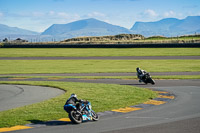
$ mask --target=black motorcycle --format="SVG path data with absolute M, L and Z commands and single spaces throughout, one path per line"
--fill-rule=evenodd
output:
M 153 86 L 155 83 L 155 82 L 151 77 L 149 73 L 145 73 L 143 77 L 141 78 L 143 79 L 139 79 L 143 81 L 141 82 L 144 82 L 146 84 L 151 83 Z

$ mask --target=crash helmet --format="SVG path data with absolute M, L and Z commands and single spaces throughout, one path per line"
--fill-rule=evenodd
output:
M 77 97 L 77 95 L 73 93 L 72 92 L 71 97 Z
M 139 71 L 141 69 L 138 67 L 137 66 L 136 71 Z

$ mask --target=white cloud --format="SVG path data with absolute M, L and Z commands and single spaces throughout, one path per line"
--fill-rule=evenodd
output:
M 68 18 L 69 16 L 69 14 L 64 12 L 59 12 L 57 13 L 58 17 L 64 18 Z
M 149 9 L 145 10 L 142 12 L 134 16 L 134 20 L 137 21 L 147 22 L 151 21 L 155 21 L 159 19 L 160 17 L 160 16 L 157 12 L 152 9 Z
M 89 17 L 105 17 L 106 15 L 102 13 L 98 12 L 91 12 L 93 13 L 89 13 L 88 16 Z
M 48 15 L 51 16 L 55 15 L 55 12 L 54 11 L 50 11 L 49 10 Z
M 35 17 L 42 17 L 46 15 L 46 13 L 40 12 L 32 12 L 32 15 Z
M 94 11 L 94 12 L 89 13 L 80 17 L 79 19 L 85 19 L 90 18 L 94 18 L 102 21 L 109 22 L 110 19 L 106 14 L 99 12 Z
M 56 12 L 58 13 L 54 13 L 56 14 L 48 18 L 54 19 L 54 23 L 58 23 L 63 24 L 75 21 L 80 19 L 81 17 L 77 14 L 71 14 L 64 12 Z
M 80 16 L 77 14 L 72 14 L 65 12 L 58 12 L 51 10 L 53 11 L 43 12 L 33 12 L 21 15 L 22 16 L 28 18 L 29 18 L 33 21 L 36 21 L 42 23 L 51 23 L 53 24 L 58 23 L 62 24 L 60 23 L 66 23 L 74 21 L 80 19 Z
M 35 31 L 39 31 L 39 32 L 43 31 L 47 28 L 53 24 L 64 24 L 81 19 L 81 17 L 77 14 L 71 14 L 67 12 L 59 12 L 52 10 L 48 11 L 42 12 L 39 11 L 29 12 L 20 12 L 10 13 L 7 15 L 4 23 L 8 24 L 13 22 L 16 24 L 12 26 L 20 27 L 31 30 Z M 4 19 L 5 14 L 4 14 L 0 12 L 0 21 L 3 17 Z M 5 22 L 8 21 L 10 22 Z M 11 23 L 10 25 L 12 25 Z
M 3 18 L 4 15 L 1 11 L 0 14 L 0 19 Z
M 155 11 L 151 9 L 148 9 L 144 11 L 144 15 L 151 17 L 157 17 L 158 15 Z
M 164 13 L 164 17 L 175 17 L 176 15 L 177 14 L 173 11 L 169 11 Z
M 0 17 L 4 16 L 2 15 L 4 14 L 0 12 Z

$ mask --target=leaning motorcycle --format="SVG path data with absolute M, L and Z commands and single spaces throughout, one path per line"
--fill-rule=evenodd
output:
M 98 121 L 99 118 L 98 114 L 95 113 L 92 109 L 91 103 L 87 101 L 88 102 L 81 102 L 81 106 L 79 108 L 81 109 L 76 108 L 80 105 L 77 104 L 76 106 L 71 104 L 65 105 L 64 106 L 65 111 L 69 114 L 69 117 L 72 123 L 77 124 L 79 124 L 85 121 L 89 121 L 93 120 L 94 121 Z
M 149 73 L 145 73 L 141 80 L 146 84 L 151 83 L 153 86 L 155 83 L 155 82 L 152 78 Z

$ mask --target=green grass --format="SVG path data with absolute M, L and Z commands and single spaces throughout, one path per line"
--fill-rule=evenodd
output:
M 111 48 L 109 49 L 99 48 L 53 48 L 0 48 L 0 57 L 71 57 L 69 56 L 75 57 L 79 57 L 98 56 L 199 56 L 200 54 L 200 48 L 119 48 Z
M 63 110 L 63 106 L 71 93 L 76 93 L 80 99 L 84 99 L 88 100 L 92 103 L 93 109 L 97 112 L 101 112 L 128 106 L 139 104 L 144 102 L 157 96 L 158 94 L 148 89 L 140 88 L 131 86 L 123 85 L 98 84 L 86 83 L 80 83 L 62 82 L 34 81 L 36 82 L 30 81 L 17 81 L 13 82 L 7 81 L 0 81 L 1 84 L 9 83 L 10 84 L 25 84 L 45 86 L 51 86 L 61 88 L 66 91 L 66 93 L 51 99 L 38 103 L 5 111 L 0 112 L 0 116 L 1 120 L 0 123 L 0 127 L 7 127 L 17 125 L 21 125 L 26 124 L 31 122 L 29 121 L 42 121 L 55 120 L 61 118 L 67 117 L 67 113 Z
M 200 60 L 0 60 L 0 73 L 3 74 L 7 74 L 28 73 L 95 73 L 116 72 L 136 72 L 135 67 L 140 67 L 150 72 L 185 72 L 200 71 Z
M 49 80 L 47 79 L 53 79 L 57 80 L 62 79 L 68 79 L 72 78 L 81 79 L 118 79 L 127 80 L 125 79 L 130 80 L 128 79 L 133 80 L 138 80 L 137 76 L 133 76 L 135 75 L 131 76 L 0 76 L 0 78 L 20 78 L 24 79 L 23 78 L 27 79 L 31 78 L 35 79 L 33 78 L 41 78 Z M 200 75 L 151 75 L 153 79 L 200 79 Z
M 163 75 L 161 76 L 153 76 L 154 79 L 200 79 L 200 75 Z
M 57 97 L 38 103 L 1 112 L 0 113 L 0 127 L 7 127 L 16 125 L 29 123 L 34 120 L 39 121 L 55 120 L 63 117 L 67 117 L 67 113 L 63 109 L 64 103 L 71 93 L 77 93 L 81 99 L 86 99 L 92 102 L 93 108 L 96 112 L 102 112 L 108 110 L 129 106 L 141 103 L 156 96 L 156 93 L 146 89 L 129 86 L 112 85 L 104 84 L 75 83 L 47 81 L 39 81 L 35 82 L 31 81 L 0 81 L 0 83 L 25 84 L 51 86 L 61 88 L 67 91 L 66 93 Z M 140 67 L 150 72 L 181 72 L 200 71 L 200 60 L 0 60 L 0 74 L 47 73 L 94 73 L 117 72 L 135 72 L 135 67 Z M 31 49 L 26 48 L 22 49 L 18 48 L 17 49 L 13 48 L 8 49 L 4 48 L 0 48 L 0 57 L 47 57 L 72 56 L 76 57 L 93 56 L 200 56 L 200 48 L 139 48 L 117 49 L 58 49 L 41 49 L 39 48 L 35 49 L 31 48 Z M 199 75 L 173 76 L 153 76 L 153 78 L 162 79 L 175 79 L 177 78 L 182 79 L 199 78 Z M 132 79 L 137 79 L 133 76 L 115 76 L 91 77 L 79 76 L 83 78 L 109 78 Z M 67 77 L 70 78 L 79 78 L 79 77 Z

